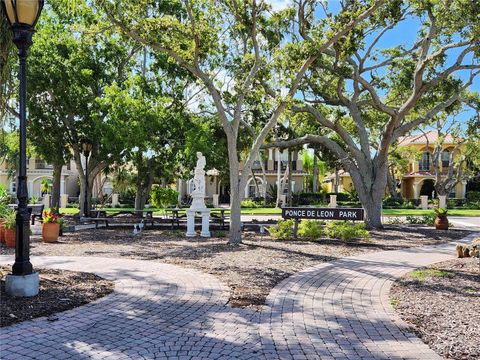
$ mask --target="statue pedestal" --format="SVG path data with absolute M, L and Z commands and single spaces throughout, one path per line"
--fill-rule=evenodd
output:
M 209 229 L 210 209 L 205 208 L 198 209 L 193 209 L 191 208 L 186 210 L 187 214 L 187 230 L 186 237 L 196 237 L 195 226 L 195 214 L 200 211 L 202 218 L 202 227 L 200 237 L 210 237 L 211 235 Z

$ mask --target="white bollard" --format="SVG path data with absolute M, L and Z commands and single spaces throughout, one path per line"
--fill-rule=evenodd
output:
M 421 203 L 421 208 L 424 210 L 428 209 L 428 196 L 426 195 L 422 195 L 421 197 L 420 195 Z
M 68 196 L 69 198 L 68 194 L 62 194 L 61 196 L 60 203 L 60 207 L 62 208 L 66 208 L 68 204 Z
M 189 237 L 194 237 L 196 236 L 195 227 L 195 210 L 186 209 L 187 215 L 187 231 L 186 236 Z
M 332 208 L 336 208 L 337 206 L 337 195 L 330 195 L 330 200 L 329 207 Z

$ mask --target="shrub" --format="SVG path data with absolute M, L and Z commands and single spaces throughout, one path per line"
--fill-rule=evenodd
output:
M 263 207 L 263 203 L 255 201 L 256 200 L 248 199 L 244 199 L 246 200 L 242 200 L 241 205 L 242 208 L 258 208 Z
M 443 208 L 435 208 L 434 211 L 436 215 L 441 216 L 446 216 L 448 213 L 447 209 Z
M 330 195 L 337 195 L 337 199 L 336 197 L 337 202 L 344 201 L 350 201 L 352 200 L 349 194 L 347 193 L 338 193 L 332 192 L 326 194 L 326 200 L 329 201 L 330 201 Z
M 155 184 L 152 188 L 150 193 L 152 205 L 158 208 L 164 207 L 172 205 L 176 205 L 178 201 L 178 192 L 173 189 L 169 188 L 164 188 Z
M 316 240 L 322 237 L 323 233 L 323 225 L 326 223 L 322 222 L 313 220 L 302 220 L 299 225 L 298 227 L 298 231 L 297 235 L 301 238 L 313 240 Z
M 271 226 L 266 228 L 269 233 L 273 238 L 278 239 L 287 239 L 292 237 L 293 235 L 293 231 L 294 221 L 293 219 L 289 219 L 287 220 L 279 220 L 277 224 L 278 225 Z
M 480 202 L 480 191 L 468 191 L 466 194 L 466 200 L 469 202 Z
M 355 238 L 360 237 L 364 239 L 369 239 L 371 234 L 365 229 L 365 225 L 362 223 L 357 223 L 355 224 L 347 222 L 341 221 L 333 221 L 326 224 L 324 232 L 328 237 L 333 238 L 337 238 L 345 241 L 349 241 Z
M 312 192 L 300 192 L 302 193 L 297 193 L 293 194 L 292 199 L 293 205 L 295 206 L 304 205 L 308 205 L 321 204 L 326 202 L 326 198 L 325 193 L 321 192 L 314 193 Z
M 15 229 L 16 225 L 16 211 L 15 211 L 12 209 L 8 209 L 4 216 L 4 225 L 5 229 Z
M 416 216 L 408 216 L 406 217 L 406 221 L 411 224 L 418 224 L 433 225 L 436 217 L 436 214 L 434 213 L 427 215 L 420 216 L 422 217 Z

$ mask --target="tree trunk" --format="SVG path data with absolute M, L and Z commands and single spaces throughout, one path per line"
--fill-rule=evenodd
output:
M 339 187 L 339 171 L 338 167 L 335 167 L 335 171 L 334 188 L 334 193 L 338 193 Z
M 277 156 L 277 186 L 276 207 L 278 208 L 280 203 L 281 185 L 281 168 L 280 151 L 278 148 L 276 152 Z
M 241 202 L 243 197 L 242 195 L 244 188 L 242 190 L 242 185 L 239 173 L 239 169 L 238 162 L 233 161 L 233 167 L 231 161 L 230 165 L 230 224 L 230 231 L 229 244 L 233 245 L 237 245 L 241 243 Z M 236 152 L 230 155 L 232 156 L 236 156 Z M 244 171 L 248 171 L 248 169 L 244 169 Z
M 288 193 L 287 191 L 288 201 L 287 199 L 288 206 L 292 206 L 292 171 L 288 171 Z M 290 170 L 291 169 L 292 155 L 290 149 L 288 149 L 288 168 L 286 169 Z
M 313 155 L 314 159 L 313 160 L 313 193 L 317 193 L 318 192 L 318 188 L 317 184 L 318 180 L 318 159 L 314 151 Z
M 53 174 L 52 195 L 52 208 L 54 208 L 58 211 L 60 207 L 61 176 L 63 164 L 54 164 L 53 170 Z
M 383 228 L 381 216 L 382 216 L 382 201 L 385 191 L 387 180 L 387 174 L 388 172 L 386 163 L 381 164 L 377 164 L 373 161 L 370 161 L 365 169 L 352 166 L 349 170 L 352 180 L 359 197 L 359 199 L 365 211 L 365 224 L 367 229 L 375 228 L 379 229 Z
M 387 171 L 387 185 L 388 191 L 391 197 L 395 199 L 397 199 L 401 198 L 401 194 L 397 191 L 396 184 L 394 177 L 390 171 Z

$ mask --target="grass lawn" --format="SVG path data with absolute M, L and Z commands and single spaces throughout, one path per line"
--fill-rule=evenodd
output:
M 383 212 L 384 215 L 407 216 L 419 216 L 431 214 L 433 210 L 411 209 L 384 209 Z M 480 216 L 480 210 L 470 209 L 448 209 L 448 215 L 455 216 Z
M 431 214 L 433 210 L 411 209 L 383 209 L 383 215 L 404 216 L 419 216 Z M 281 208 L 242 208 L 242 214 L 248 215 L 277 214 L 277 215 L 281 214 Z M 480 216 L 480 210 L 468 209 L 449 209 L 448 214 L 452 216 Z M 75 208 L 61 208 L 60 213 L 67 215 L 78 215 L 79 209 Z M 106 208 L 105 210 L 112 213 L 124 210 L 125 211 L 133 211 L 133 208 Z M 164 210 L 162 209 L 155 209 L 154 215 L 164 215 Z M 213 209 L 212 213 L 218 213 L 220 210 Z M 184 214 L 184 210 L 179 212 Z M 229 213 L 228 209 L 225 213 Z

